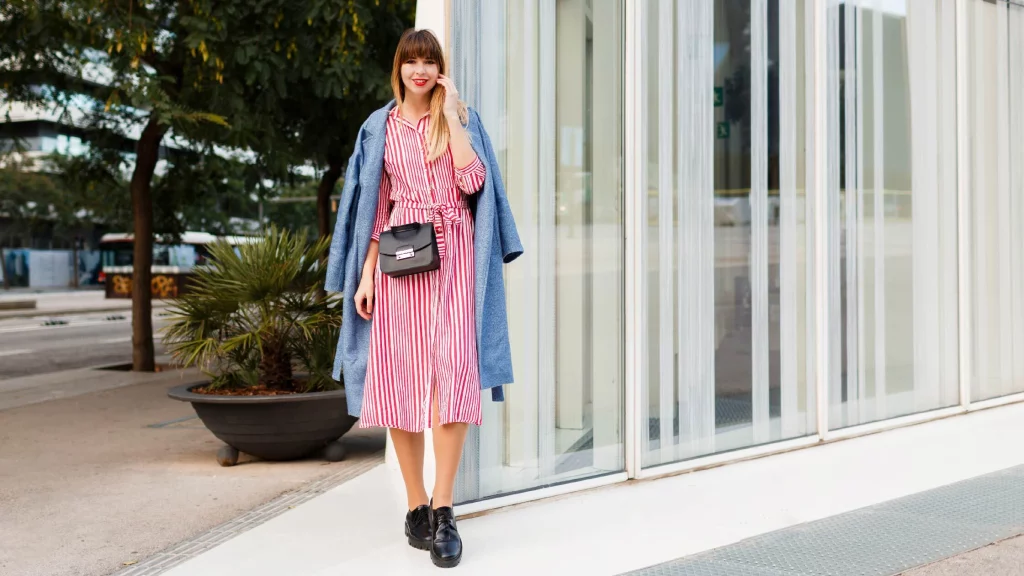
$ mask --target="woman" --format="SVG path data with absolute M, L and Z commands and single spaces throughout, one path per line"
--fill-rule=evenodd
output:
M 454 482 L 469 424 L 481 424 L 481 389 L 491 389 L 493 400 L 503 400 L 501 385 L 513 382 L 501 267 L 523 253 L 490 142 L 477 114 L 460 102 L 454 82 L 448 77 L 441 46 L 430 30 L 409 31 L 402 36 L 396 51 L 392 76 L 394 101 L 371 115 L 360 130 L 347 170 L 328 266 L 327 290 L 346 293 L 343 325 L 335 363 L 335 379 L 344 371 L 350 413 L 360 417 L 360 427 L 388 427 L 407 490 L 406 536 L 411 546 L 429 550 L 434 565 L 451 568 L 461 561 L 462 546 L 453 511 Z M 399 277 L 381 273 L 379 239 L 390 228 L 419 222 L 433 227 L 441 265 L 435 270 Z M 437 473 L 432 496 L 428 498 L 423 481 L 424 428 L 432 428 Z

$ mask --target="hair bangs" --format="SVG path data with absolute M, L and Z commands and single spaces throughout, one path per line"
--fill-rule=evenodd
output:
M 443 56 L 441 48 L 436 37 L 429 30 L 411 30 L 402 37 L 397 50 L 397 62 L 403 62 L 413 59 L 422 58 L 428 60 L 432 60 L 440 64 L 443 60 Z

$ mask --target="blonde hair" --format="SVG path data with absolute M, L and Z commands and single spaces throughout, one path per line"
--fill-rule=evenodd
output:
M 446 60 L 440 43 L 435 35 L 429 30 L 420 30 L 408 29 L 402 36 L 396 49 L 391 80 L 396 105 L 401 108 L 405 94 L 405 87 L 401 75 L 401 65 L 409 59 L 423 58 L 437 63 L 440 74 L 448 75 Z M 445 88 L 435 85 L 431 95 L 429 109 L 431 117 L 430 127 L 427 135 L 428 153 L 428 160 L 433 161 L 445 153 L 448 149 L 450 134 L 447 122 L 443 121 L 443 108 L 445 97 Z M 465 103 L 460 100 L 458 106 L 459 118 L 463 125 L 468 124 L 468 111 Z

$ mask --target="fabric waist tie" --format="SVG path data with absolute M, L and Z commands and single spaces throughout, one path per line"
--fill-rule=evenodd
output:
M 445 225 L 459 224 L 463 222 L 462 209 L 468 209 L 468 204 L 464 202 L 456 203 L 422 203 L 403 201 L 398 201 L 393 205 L 398 208 L 430 211 L 431 218 L 438 240 L 438 250 L 441 257 L 446 256 Z
M 421 203 L 402 201 L 395 202 L 395 207 L 430 211 L 435 224 L 446 222 L 457 224 L 462 222 L 462 218 L 461 209 L 468 209 L 468 204 L 464 202 L 458 203 Z

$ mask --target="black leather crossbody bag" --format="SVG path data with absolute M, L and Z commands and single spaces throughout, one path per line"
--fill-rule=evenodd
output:
M 381 272 L 396 278 L 436 270 L 440 267 L 440 259 L 435 230 L 432 224 L 416 222 L 395 227 L 381 233 L 379 239 L 379 253 L 378 260 Z

